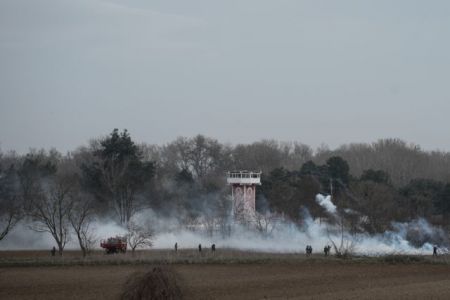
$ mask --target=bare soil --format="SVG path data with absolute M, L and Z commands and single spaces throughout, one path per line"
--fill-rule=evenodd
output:
M 192 299 L 346 299 L 450 299 L 450 266 L 422 265 L 342 265 L 322 263 L 318 265 L 314 264 L 283 265 L 277 264 L 255 265 L 234 265 L 178 266 L 177 270 L 185 280 L 186 294 Z
M 419 263 L 390 265 L 385 263 L 344 262 L 333 260 L 314 260 L 289 258 L 288 260 L 270 260 L 264 263 L 223 263 L 173 264 L 169 266 L 177 273 L 182 292 L 186 299 L 450 299 L 450 264 Z M 126 280 L 136 272 L 144 272 L 153 269 L 152 265 L 91 265 L 81 266 L 0 267 L 0 299 L 117 299 L 123 290 Z M 20 257 L 29 257 L 22 253 L 18 253 Z

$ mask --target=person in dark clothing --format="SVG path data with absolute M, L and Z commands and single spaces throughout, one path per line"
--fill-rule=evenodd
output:
M 212 252 L 215 252 L 216 248 L 215 244 L 212 244 L 211 248 Z
M 200 243 L 198 246 L 198 251 L 201 252 L 202 251 L 202 247 Z
M 178 245 L 176 241 L 174 248 L 175 250 L 176 253 L 178 249 Z
M 433 256 L 437 256 L 437 252 L 438 248 L 435 244 L 433 247 Z
M 55 249 L 54 245 L 51 251 L 51 256 L 55 256 L 56 252 L 56 247 Z

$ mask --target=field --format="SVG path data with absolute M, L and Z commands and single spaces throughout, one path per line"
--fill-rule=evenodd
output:
M 177 253 L 167 250 L 139 251 L 133 258 L 130 254 L 107 256 L 97 252 L 87 259 L 80 258 L 78 252 L 67 252 L 63 258 L 50 258 L 48 252 L 30 251 L 0 252 L 0 299 L 117 299 L 123 290 L 125 281 L 134 273 L 151 270 L 154 265 L 167 264 L 177 275 L 185 299 L 425 299 L 450 299 L 450 265 L 446 256 L 435 260 L 429 257 L 392 256 L 379 258 L 358 258 L 343 260 L 331 257 L 325 258 L 318 255 L 306 258 L 303 254 L 269 254 L 227 250 L 219 251 L 215 254 L 205 253 L 201 256 L 193 250 L 185 250 Z

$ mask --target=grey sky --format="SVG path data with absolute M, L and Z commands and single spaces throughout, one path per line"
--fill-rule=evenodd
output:
M 190 136 L 200 133 L 231 143 L 250 142 L 264 138 L 275 138 L 279 140 L 296 140 L 315 146 L 326 143 L 333 147 L 349 142 L 369 142 L 386 137 L 398 137 L 421 144 L 424 148 L 450 150 L 450 1 L 379 0 L 367 1 L 276 0 L 270 1 L 222 0 L 157 1 L 141 0 L 106 1 L 94 0 L 0 0 L 0 145 L 3 150 L 14 149 L 24 153 L 30 147 L 55 147 L 62 151 L 71 150 L 95 137 L 109 133 L 114 128 L 127 128 L 136 140 L 161 144 L 180 136 Z

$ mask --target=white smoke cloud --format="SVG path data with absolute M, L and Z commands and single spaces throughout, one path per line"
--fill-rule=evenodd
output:
M 266 237 L 260 235 L 251 230 L 236 225 L 233 229 L 233 234 L 228 237 L 222 237 L 218 235 L 209 238 L 207 235 L 186 230 L 162 233 L 157 236 L 154 245 L 155 248 L 162 249 L 168 249 L 173 248 L 174 244 L 178 243 L 179 248 L 196 248 L 200 243 L 204 247 L 208 246 L 214 243 L 219 248 L 232 248 L 244 250 L 253 250 L 263 252 L 280 252 L 289 253 L 304 252 L 306 245 L 312 245 L 314 252 L 322 252 L 324 245 L 331 245 L 331 240 L 335 241 L 339 241 L 341 236 L 338 234 L 332 234 L 329 230 L 329 224 L 317 222 L 308 216 L 300 230 L 295 224 L 280 224 L 272 236 Z M 345 233 L 345 237 L 351 237 L 355 244 L 355 253 L 365 255 L 378 255 L 394 253 L 409 254 L 431 254 L 433 246 L 429 243 L 425 243 L 419 247 L 414 247 L 406 238 L 406 230 L 407 224 L 398 225 L 397 229 L 386 233 L 372 236 L 366 234 L 352 235 Z M 448 251 L 447 248 L 441 247 L 441 251 Z M 426 227 L 433 228 L 428 223 Z M 420 222 L 427 222 L 423 220 Z
M 355 243 L 355 253 L 366 255 L 377 255 L 394 253 L 411 254 L 431 254 L 433 246 L 430 241 L 446 234 L 432 226 L 424 218 L 407 223 L 394 223 L 391 231 L 375 235 L 363 234 L 353 235 L 348 232 L 341 232 L 327 222 L 315 220 L 304 209 L 304 221 L 302 226 L 281 219 L 277 220 L 275 229 L 269 236 L 260 234 L 254 229 L 236 224 L 231 225 L 231 235 L 223 237 L 219 232 L 215 232 L 212 236 L 207 234 L 204 226 L 198 225 L 188 229 L 180 223 L 180 217 L 161 217 L 152 210 L 148 209 L 139 212 L 133 219 L 142 224 L 150 224 L 156 232 L 154 243 L 154 248 L 161 249 L 172 249 L 177 242 L 179 248 L 195 248 L 201 243 L 203 248 L 208 248 L 214 243 L 218 249 L 229 248 L 267 252 L 293 253 L 304 252 L 306 245 L 312 245 L 314 253 L 322 252 L 324 245 L 330 245 L 332 241 L 340 241 L 341 234 Z M 17 226 L 0 244 L 0 250 L 30 249 L 51 249 L 55 244 L 50 234 L 31 231 L 23 222 Z M 126 229 L 111 221 L 97 221 L 92 224 L 96 235 L 99 239 L 113 236 L 126 234 Z M 337 214 L 336 206 L 332 202 L 329 196 L 317 195 L 316 201 L 324 207 L 330 213 Z M 65 249 L 78 249 L 78 245 L 74 236 Z M 411 235 L 417 239 L 417 245 L 410 243 Z M 446 252 L 447 248 L 441 247 L 441 251 Z
M 329 213 L 333 215 L 335 215 L 337 210 L 336 211 L 336 206 L 332 203 L 330 195 L 326 196 L 325 196 L 321 194 L 317 194 L 315 199 L 317 203 L 321 206 Z
M 51 235 L 47 233 L 38 232 L 34 231 L 29 228 L 28 224 L 22 221 L 17 224 L 0 243 L 0 250 L 27 250 L 50 249 L 56 244 Z
M 57 245 L 50 233 L 46 232 L 38 232 L 31 229 L 29 225 L 24 221 L 20 221 L 0 243 L 0 250 L 43 250 L 50 249 L 54 246 L 57 247 Z M 122 227 L 112 221 L 102 221 L 96 220 L 91 225 L 96 238 L 100 239 L 118 235 L 122 235 L 126 234 L 126 230 Z M 66 249 L 78 249 L 79 247 L 75 234 L 72 234 L 65 248 Z M 100 248 L 98 241 L 95 248 Z

